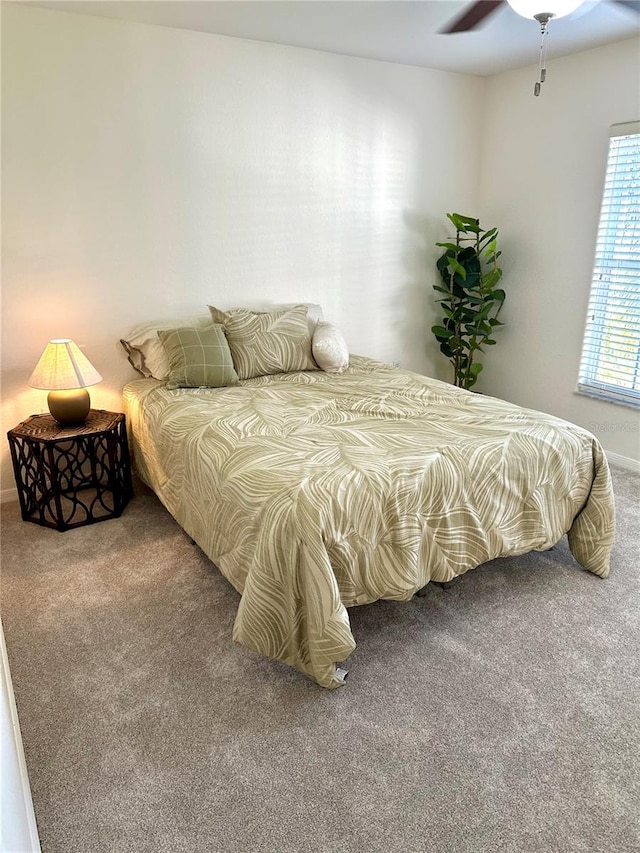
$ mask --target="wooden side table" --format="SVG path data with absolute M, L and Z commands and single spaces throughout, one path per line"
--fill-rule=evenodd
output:
M 131 469 L 124 414 L 91 409 L 86 421 L 79 426 L 63 427 L 49 414 L 33 415 L 7 433 L 8 437 L 23 520 L 64 531 L 80 526 L 120 516 L 132 495 Z

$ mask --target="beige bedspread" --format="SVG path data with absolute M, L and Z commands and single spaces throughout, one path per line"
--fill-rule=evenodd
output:
M 256 378 L 231 388 L 167 390 L 163 383 L 147 379 L 130 382 L 123 392 L 137 470 L 177 520 L 242 595 L 232 636 L 242 644 L 298 668 L 327 688 L 341 685 L 345 672 L 338 666 L 355 648 L 346 608 L 383 599 L 408 599 L 431 580 L 446 581 L 493 558 L 552 547 L 567 531 L 571 552 L 582 566 L 601 577 L 608 575 L 614 511 L 608 465 L 597 439 L 582 428 L 539 412 L 528 410 L 354 355 L 349 370 L 338 376 L 317 371 Z

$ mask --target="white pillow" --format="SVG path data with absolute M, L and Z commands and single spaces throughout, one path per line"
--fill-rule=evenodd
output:
M 341 332 L 331 323 L 324 321 L 319 321 L 316 325 L 312 340 L 312 353 L 315 361 L 323 371 L 333 373 L 342 373 L 349 365 L 349 353 L 346 341 Z

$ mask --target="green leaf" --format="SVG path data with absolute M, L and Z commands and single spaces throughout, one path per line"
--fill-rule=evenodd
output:
M 449 258 L 449 266 L 464 280 L 466 280 L 467 272 L 464 266 L 460 263 L 454 258 Z
M 483 365 L 479 362 L 475 362 L 475 363 L 471 365 L 470 372 L 476 379 L 478 375 L 483 369 Z
M 492 228 L 486 231 L 485 231 L 480 240 L 480 245 L 486 244 L 488 240 L 491 241 L 495 247 L 495 239 L 491 240 L 497 236 L 497 228 Z
M 476 317 L 477 321 L 484 321 L 494 306 L 494 301 L 491 299 L 486 299 L 486 297 L 483 301 L 484 303 L 483 307 L 477 312 Z
M 483 288 L 486 290 L 491 290 L 494 297 L 496 291 L 493 291 L 493 289 L 500 280 L 502 276 L 502 272 L 499 268 L 495 268 L 486 273 L 483 277 Z
M 452 220 L 457 227 L 461 224 L 460 230 L 467 232 L 478 233 L 480 232 L 479 222 L 478 218 L 466 216 L 459 214 L 452 214 Z
M 501 303 L 505 300 L 506 294 L 504 290 L 500 289 L 497 289 L 492 291 L 493 298 Z
M 438 325 L 432 327 L 432 331 L 437 338 L 447 339 L 451 337 L 453 333 L 448 329 L 447 329 L 442 326 L 436 326 Z

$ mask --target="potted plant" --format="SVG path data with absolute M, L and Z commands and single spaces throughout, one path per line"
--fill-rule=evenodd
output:
M 440 345 L 440 350 L 451 362 L 454 372 L 454 385 L 468 390 L 475 384 L 483 366 L 478 357 L 486 345 L 494 345 L 493 333 L 496 327 L 503 325 L 498 319 L 505 297 L 505 291 L 497 287 L 502 277 L 502 269 L 497 265 L 501 253 L 497 248 L 498 229 L 483 230 L 476 218 L 451 213 L 446 215 L 456 229 L 455 242 L 439 242 L 435 244 L 445 250 L 436 263 L 442 281 L 433 288 L 442 296 L 437 300 L 445 314 L 442 321 L 431 328 Z

